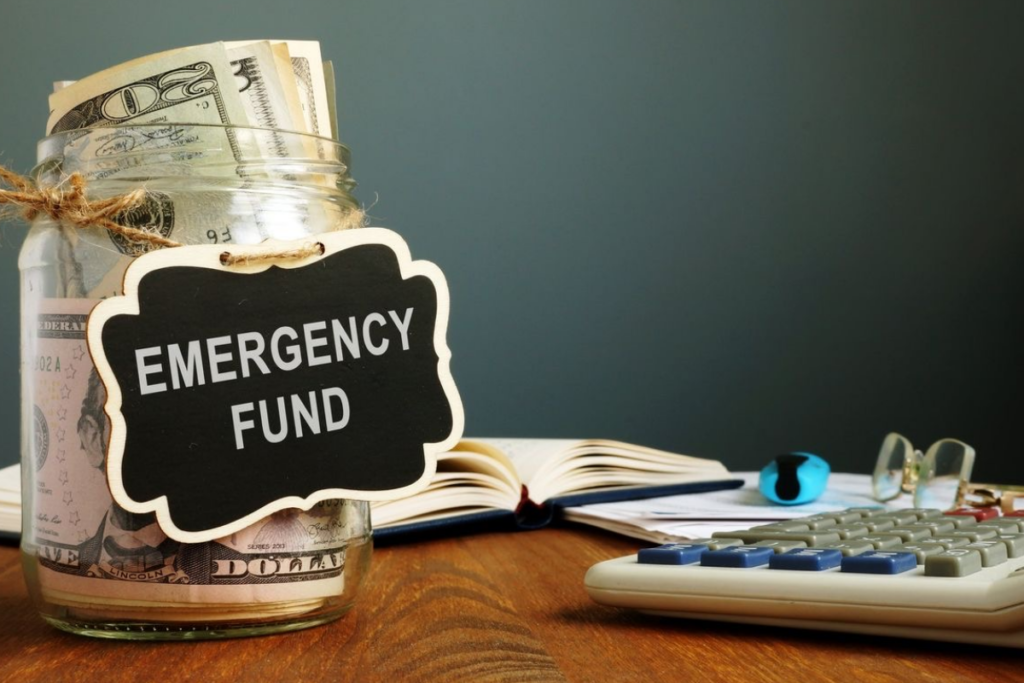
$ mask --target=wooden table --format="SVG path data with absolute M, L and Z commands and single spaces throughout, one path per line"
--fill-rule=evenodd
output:
M 797 683 L 816 681 L 1014 681 L 1024 679 L 1024 651 L 660 619 L 592 604 L 581 585 L 585 571 L 594 562 L 636 551 L 641 543 L 585 528 L 551 528 L 536 532 L 485 534 L 377 549 L 360 604 L 339 622 L 295 633 L 236 640 L 178 643 L 121 642 L 86 638 L 59 632 L 38 619 L 27 597 L 16 547 L 0 546 L 0 683 L 81 681 L 112 683 L 119 681 L 227 681 L 249 683 L 260 681 L 595 681 L 774 681 Z

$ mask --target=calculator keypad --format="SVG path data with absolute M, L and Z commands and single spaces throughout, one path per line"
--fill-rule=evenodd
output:
M 996 510 L 959 510 L 944 514 L 938 510 L 913 508 L 894 512 L 869 508 L 853 508 L 846 510 L 760 525 L 746 530 L 716 532 L 709 538 L 645 549 L 638 553 L 638 563 L 771 570 L 820 572 L 832 570 L 852 574 L 898 575 L 922 565 L 924 577 L 964 577 L 1024 555 L 1024 516 L 999 516 Z

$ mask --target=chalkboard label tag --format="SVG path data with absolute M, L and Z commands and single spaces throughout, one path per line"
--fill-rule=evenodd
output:
M 436 470 L 436 456 L 456 445 L 464 425 L 463 407 L 452 376 L 446 336 L 450 302 L 445 277 L 433 263 L 412 260 L 407 244 L 394 232 L 373 227 L 317 235 L 323 254 L 299 259 L 223 266 L 224 245 L 187 246 L 153 251 L 135 260 L 125 273 L 123 295 L 102 301 L 91 313 L 87 327 L 89 348 L 108 394 L 105 409 L 112 423 L 106 473 L 114 501 L 131 513 L 155 512 L 160 526 L 172 539 L 196 544 L 231 534 L 278 510 L 309 507 L 325 499 L 387 500 L 407 496 L 425 487 Z M 231 247 L 232 255 L 297 248 L 297 243 L 266 242 L 256 247 Z

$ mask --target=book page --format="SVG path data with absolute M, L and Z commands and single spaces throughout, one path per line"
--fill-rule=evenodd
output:
M 493 488 L 494 480 L 476 473 L 461 475 L 443 473 L 436 478 L 427 489 L 410 498 L 397 501 L 386 501 L 371 504 L 371 518 L 373 527 L 379 529 L 399 524 L 404 524 L 498 509 L 510 509 L 508 496 Z
M 530 488 L 540 471 L 565 457 L 574 446 L 581 442 L 575 439 L 536 439 L 514 438 L 489 438 L 474 438 L 472 441 L 489 445 L 503 453 L 512 464 L 520 479 Z
M 500 452 L 486 444 L 463 440 L 454 449 L 438 456 L 437 470 L 426 489 L 412 496 L 396 500 L 371 503 L 371 519 L 375 529 L 394 525 L 472 513 L 487 510 L 515 510 L 521 498 L 521 484 L 513 464 Z
M 476 440 L 491 445 L 505 453 L 518 471 L 529 492 L 530 499 L 538 504 L 561 495 L 605 488 L 658 486 L 730 478 L 727 469 L 717 461 L 678 454 L 612 440 L 603 440 L 489 438 Z

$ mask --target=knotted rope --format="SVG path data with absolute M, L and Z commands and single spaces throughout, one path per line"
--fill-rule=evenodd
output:
M 93 201 L 88 200 L 85 195 L 85 180 L 80 174 L 74 173 L 61 185 L 49 187 L 37 187 L 27 178 L 0 166 L 0 179 L 6 187 L 0 186 L 0 203 L 21 208 L 22 216 L 30 223 L 42 213 L 57 221 L 79 228 L 100 227 L 134 241 L 143 242 L 162 247 L 175 247 L 182 244 L 146 230 L 122 225 L 114 221 L 114 217 L 139 206 L 145 198 L 145 190 L 139 189 L 124 195 Z
M 179 247 L 183 244 L 148 230 L 126 226 L 116 222 L 115 218 L 141 205 L 146 195 L 145 190 L 140 188 L 129 193 L 105 199 L 90 201 L 85 196 L 85 179 L 78 173 L 71 174 L 62 185 L 37 188 L 31 180 L 0 165 L 0 204 L 19 208 L 24 219 L 31 222 L 43 213 L 54 220 L 80 229 L 100 227 L 133 241 L 146 243 L 158 247 Z M 310 241 L 297 248 L 285 249 L 250 250 L 235 254 L 224 252 L 219 260 L 226 266 L 251 264 L 275 260 L 299 259 L 324 253 L 323 244 Z M 364 213 L 356 208 L 352 223 L 361 223 Z

